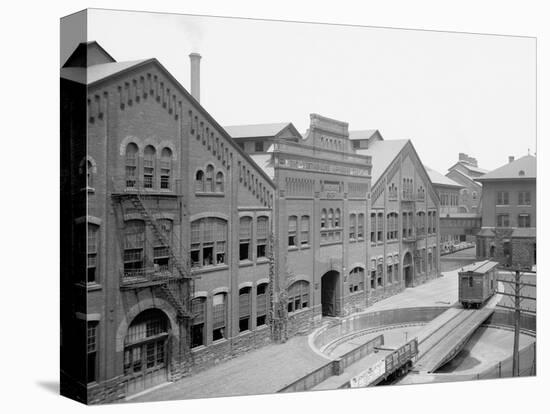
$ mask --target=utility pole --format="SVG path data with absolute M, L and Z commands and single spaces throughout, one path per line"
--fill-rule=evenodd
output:
M 536 297 L 526 296 L 521 294 L 521 289 L 526 286 L 536 287 L 536 284 L 522 282 L 521 279 L 522 273 L 537 274 L 533 271 L 520 269 L 519 267 L 514 268 L 510 267 L 499 267 L 500 270 L 510 271 L 514 272 L 514 280 L 497 279 L 497 282 L 506 283 L 513 286 L 513 293 L 498 291 L 495 293 L 514 298 L 514 306 L 510 306 L 498 304 L 498 307 L 509 309 L 514 311 L 514 333 L 512 374 L 515 378 L 520 376 L 519 356 L 519 343 L 521 326 L 520 324 L 522 311 L 524 313 L 536 314 L 531 310 L 521 308 L 521 299 L 532 300 L 536 300 Z

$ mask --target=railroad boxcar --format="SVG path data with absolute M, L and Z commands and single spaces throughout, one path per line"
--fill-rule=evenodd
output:
M 459 300 L 462 304 L 464 308 L 479 308 L 495 293 L 497 285 L 497 270 L 498 262 L 488 260 L 481 262 L 477 262 L 463 268 L 458 272 L 459 294 Z

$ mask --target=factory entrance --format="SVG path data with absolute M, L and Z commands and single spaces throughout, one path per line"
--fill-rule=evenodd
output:
M 403 262 L 403 270 L 405 283 L 405 287 L 408 287 L 413 286 L 414 281 L 413 272 L 412 260 L 412 256 L 410 252 L 408 252 L 404 255 Z
M 161 310 L 153 308 L 144 311 L 135 318 L 130 325 L 125 339 L 124 356 L 124 372 L 126 379 L 126 395 L 128 396 L 165 382 L 168 380 L 168 364 L 169 358 L 167 347 L 170 325 L 168 318 Z
M 339 309 L 339 299 L 340 295 L 339 288 L 339 273 L 336 271 L 328 271 L 321 279 L 321 291 L 322 313 L 323 316 L 337 316 Z

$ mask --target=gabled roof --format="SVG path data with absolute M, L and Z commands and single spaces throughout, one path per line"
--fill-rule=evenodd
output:
M 475 181 L 475 178 L 468 175 L 457 169 L 450 169 L 448 173 L 446 175 L 449 179 L 448 175 L 454 172 L 455 173 L 459 175 L 463 178 L 479 187 L 481 186 L 481 183 Z
M 352 140 L 363 140 L 372 138 L 376 133 L 380 134 L 378 130 L 376 129 L 369 129 L 365 130 L 349 131 L 349 139 Z
M 526 179 L 532 179 L 536 178 L 536 157 L 531 155 L 527 155 L 492 171 L 480 177 L 476 178 L 476 181 L 499 180 Z M 524 174 L 520 175 L 521 171 Z
M 116 61 L 108 52 L 95 41 L 88 42 L 84 42 L 79 44 L 63 65 L 63 67 L 88 67 L 92 65 L 103 63 L 111 63 Z
M 426 171 L 431 181 L 434 185 L 450 187 L 463 188 L 464 186 L 432 169 L 426 166 L 425 167 Z
M 258 154 L 251 154 L 250 157 L 264 173 L 268 176 L 273 180 L 274 178 L 274 168 L 272 158 L 272 153 L 262 153 Z
M 367 149 L 356 149 L 356 153 L 361 155 L 372 156 L 372 171 L 371 175 L 373 184 L 374 185 L 397 156 L 409 141 L 406 138 L 401 140 L 397 140 L 375 141 L 371 143 Z
M 231 137 L 235 139 L 261 137 L 275 137 L 289 127 L 297 137 L 301 138 L 300 134 L 290 121 L 285 123 L 273 123 L 259 124 L 241 125 L 225 126 L 224 128 Z
M 154 61 L 156 59 L 143 59 L 134 61 L 116 62 L 99 64 L 87 67 L 63 67 L 61 70 L 61 77 L 82 84 L 89 85 L 124 71 L 129 70 L 144 64 Z
M 488 172 L 488 170 L 478 167 L 476 167 L 468 163 L 462 161 L 458 161 L 449 168 L 449 171 L 453 169 L 454 169 L 455 166 L 460 165 L 464 167 L 470 171 L 473 172 L 480 174 L 484 174 Z

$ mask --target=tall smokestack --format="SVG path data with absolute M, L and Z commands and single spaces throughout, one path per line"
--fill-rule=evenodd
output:
M 191 95 L 200 103 L 200 65 L 201 55 L 197 53 L 193 53 L 189 54 L 191 66 Z

